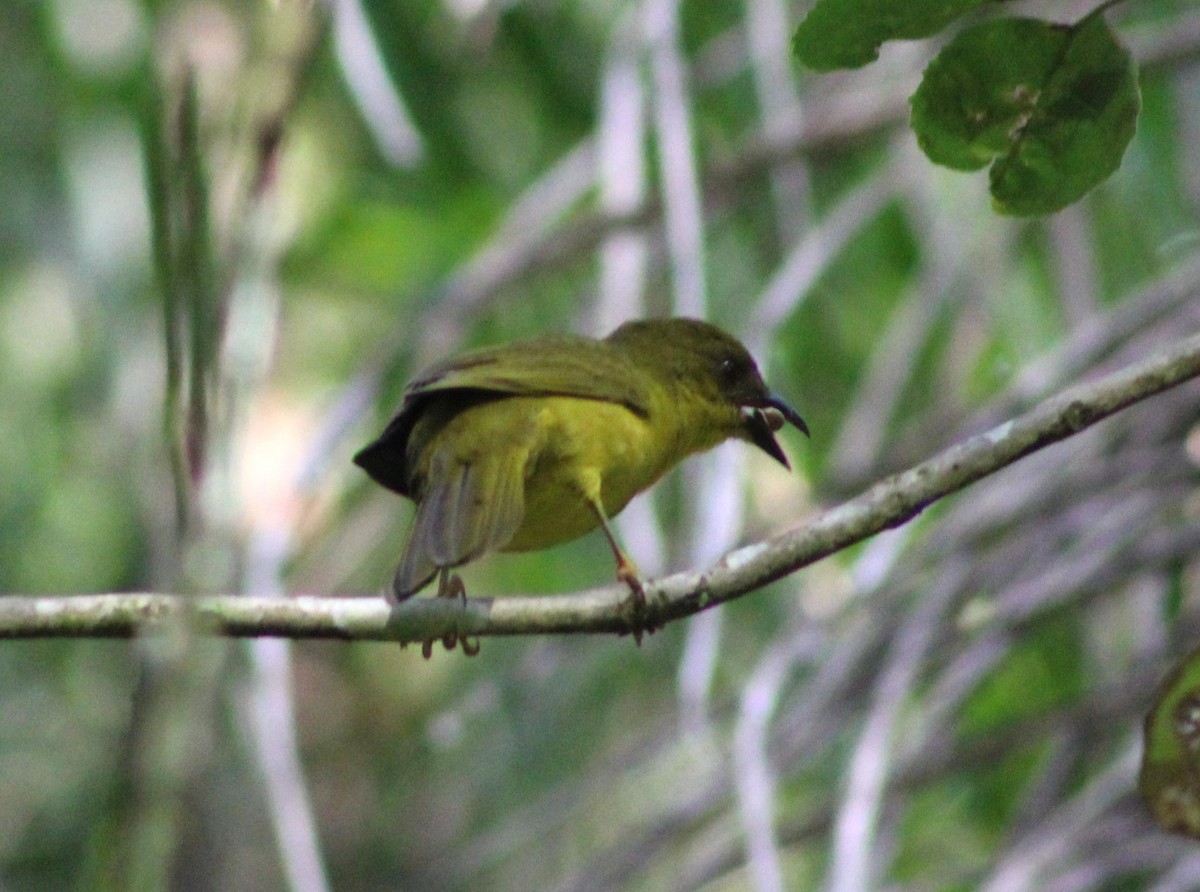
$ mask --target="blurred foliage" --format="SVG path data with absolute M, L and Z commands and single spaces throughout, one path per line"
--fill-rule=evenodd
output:
M 663 91 L 649 23 L 673 11 L 701 189 L 708 316 L 746 338 L 758 337 L 768 381 L 801 408 L 815 436 L 786 442 L 797 476 L 743 453 L 745 488 L 733 502 L 694 504 L 712 470 L 695 461 L 665 483 L 652 508 L 663 542 L 635 523 L 624 529 L 628 551 L 679 568 L 712 559 L 698 543 L 718 521 L 745 509 L 738 542 L 774 532 L 1097 369 L 1133 359 L 1197 327 L 1200 184 L 1200 23 L 1194 3 L 1141 0 L 1108 13 L 1138 66 L 1143 109 L 1119 170 L 1075 206 L 1040 221 L 997 218 L 974 179 L 931 166 L 906 128 L 907 98 L 935 50 L 923 44 L 885 44 L 875 65 L 826 77 L 790 68 L 789 36 L 805 10 L 781 4 L 328 2 L 9 0 L 0 9 L 0 592 L 30 594 L 228 586 L 255 592 L 264 560 L 286 592 L 374 593 L 389 576 L 412 509 L 353 471 L 348 457 L 385 423 L 408 376 L 451 349 L 551 330 L 593 330 L 615 301 L 602 283 L 615 239 L 641 240 L 642 313 L 671 313 L 677 272 L 665 226 L 660 111 L 681 111 Z M 1150 888 L 1196 869 L 1191 848 L 1157 830 L 1135 798 L 1134 741 L 1157 680 L 1197 634 L 1198 391 L 1189 385 L 975 487 L 905 527 L 642 644 L 610 639 L 486 640 L 477 659 L 380 645 L 297 644 L 291 653 L 300 754 L 330 886 L 340 889 L 767 889 L 776 866 L 787 889 L 845 887 L 849 871 L 905 888 Z M 130 826 L 152 839 L 157 794 L 176 799 L 160 869 L 186 888 L 280 888 L 287 874 L 246 720 L 246 693 L 261 669 L 249 649 L 49 640 L 1 648 L 0 884 L 23 890 L 102 885 Z M 181 74 L 194 75 L 198 155 L 210 204 L 207 227 L 221 341 L 212 384 L 213 450 L 182 484 L 172 473 L 161 269 L 156 271 L 152 220 L 180 177 L 150 178 L 155 151 L 177 152 Z M 592 537 L 542 554 L 494 557 L 464 572 L 469 592 L 560 592 L 609 582 L 606 544 Z M 616 101 L 631 101 L 650 133 L 605 181 L 596 173 Z M 769 313 L 761 297 L 803 247 L 811 275 Z M 211 537 L 181 548 L 178 498 L 190 499 Z M 633 57 L 634 94 L 604 90 L 623 57 Z M 1092 6 L 1045 3 L 1035 13 L 1078 22 Z M 646 181 L 631 210 L 611 203 L 612 187 Z M 763 770 L 774 798 L 753 785 Z

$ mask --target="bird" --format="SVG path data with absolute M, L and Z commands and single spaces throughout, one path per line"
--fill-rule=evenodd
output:
M 400 409 L 380 435 L 352 458 L 376 483 L 417 503 L 413 524 L 387 595 L 394 604 L 406 600 L 440 575 L 438 596 L 466 596 L 460 579 L 449 571 L 489 553 L 539 550 L 575 539 L 599 527 L 615 558 L 618 579 L 629 586 L 635 606 L 645 607 L 643 587 L 636 565 L 621 548 L 610 522 L 636 494 L 650 487 L 681 460 L 733 438 L 752 443 L 788 469 L 790 464 L 774 434 L 787 422 L 808 436 L 809 429 L 795 408 L 768 389 L 751 355 L 738 340 L 708 322 L 685 317 L 628 321 L 604 338 L 551 334 L 460 353 L 430 367 L 406 387 Z

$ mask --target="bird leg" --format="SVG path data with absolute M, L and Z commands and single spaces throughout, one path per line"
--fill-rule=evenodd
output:
M 438 590 L 435 597 L 444 598 L 460 598 L 465 609 L 466 603 L 466 595 L 465 586 L 460 576 L 450 572 L 448 567 L 440 567 Z
M 632 633 L 636 643 L 640 648 L 643 632 L 651 634 L 660 626 L 654 625 L 649 619 L 644 587 L 637 566 L 625 553 L 620 546 L 601 505 L 593 500 L 592 507 L 600 522 L 601 528 L 612 550 L 616 564 L 616 578 L 630 588 L 630 596 L 625 606 L 631 617 Z
M 465 586 L 458 574 L 451 573 L 447 567 L 442 567 L 439 574 L 438 589 L 435 596 L 439 598 L 460 598 L 464 609 L 466 605 L 466 595 Z M 440 638 L 444 647 L 447 651 L 453 650 L 456 644 L 460 643 L 465 656 L 475 656 L 481 651 L 478 637 L 473 639 L 465 635 L 460 636 L 457 632 L 448 632 Z M 434 641 L 430 639 L 423 642 L 422 653 L 425 659 L 431 658 Z

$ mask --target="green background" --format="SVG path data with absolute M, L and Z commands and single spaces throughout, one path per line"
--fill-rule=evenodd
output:
M 627 549 L 649 573 L 702 566 L 728 548 L 784 528 L 1096 371 L 1132 361 L 1196 329 L 1200 267 L 1200 10 L 1186 2 L 1125 3 L 1109 16 L 1138 64 L 1143 110 L 1120 170 L 1078 204 L 1042 221 L 998 218 L 981 175 L 936 169 L 915 147 L 906 104 L 935 49 L 922 43 L 886 44 L 878 62 L 853 73 L 806 73 L 788 55 L 800 9 L 779 3 L 293 3 L 8 1 L 0 12 L 0 591 L 9 594 L 204 590 L 346 594 L 381 592 L 399 552 L 412 507 L 368 482 L 348 458 L 383 427 L 410 375 L 452 349 L 557 329 L 600 334 L 630 315 L 705 314 L 753 347 L 771 385 L 801 410 L 814 437 L 784 436 L 794 475 L 735 443 L 672 474 L 620 529 Z M 1185 873 L 1193 847 L 1154 828 L 1134 792 L 1140 723 L 1158 680 L 1197 633 L 1200 395 L 1191 383 L 964 491 L 907 526 L 642 642 L 609 637 L 485 640 L 479 657 L 378 644 L 194 642 L 182 631 L 137 642 L 45 641 L 0 644 L 0 883 L 9 888 L 591 889 L 1025 888 L 1140 889 Z M 602 537 L 536 554 L 488 557 L 463 574 L 472 594 L 555 593 L 610 583 L 613 565 Z M 200 284 L 192 311 L 166 310 L 154 261 L 153 210 L 180 201 L 180 178 L 147 188 L 147 162 L 193 150 L 209 208 L 207 228 L 172 216 L 185 281 Z M 208 427 L 193 483 L 172 475 L 186 449 L 186 381 L 167 420 L 166 312 L 190 338 L 180 361 L 207 376 Z M 178 125 L 183 61 L 194 65 L 197 137 L 189 146 Z M 671 145 L 691 147 L 696 189 Z M 191 492 L 181 537 L 176 490 Z

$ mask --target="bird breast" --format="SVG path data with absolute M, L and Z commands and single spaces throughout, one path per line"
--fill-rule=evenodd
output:
M 514 398 L 505 402 L 524 403 L 533 415 L 532 427 L 537 431 L 536 442 L 530 451 L 525 473 L 525 510 L 522 524 L 504 551 L 534 550 L 578 538 L 600 525 L 592 505 L 599 502 L 608 518 L 620 512 L 634 495 L 653 484 L 671 464 L 647 420 L 622 405 L 602 401 L 564 397 L 532 399 Z

